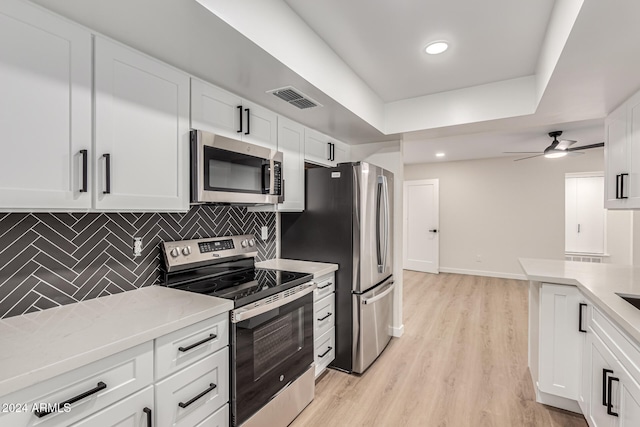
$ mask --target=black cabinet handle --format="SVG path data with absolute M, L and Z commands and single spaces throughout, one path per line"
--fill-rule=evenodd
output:
M 628 199 L 628 196 L 625 196 L 624 187 L 624 177 L 626 177 L 630 174 L 626 173 L 622 173 L 621 175 L 620 173 L 620 199 Z
M 186 352 L 194 348 L 214 339 L 218 336 L 214 334 L 210 334 L 209 337 L 206 338 L 193 344 L 186 347 L 179 347 L 178 350 L 182 352 Z
M 60 408 L 73 404 L 102 390 L 107 388 L 107 386 L 103 381 L 98 382 L 96 387 L 90 390 L 80 394 L 63 402 L 56 406 Z M 52 413 L 51 411 L 35 411 L 34 414 L 39 418 L 41 418 Z
M 105 189 L 102 194 L 110 194 L 111 192 L 111 165 L 110 154 L 102 154 L 105 159 Z
M 583 319 L 583 307 L 585 307 L 588 305 L 584 303 L 580 303 L 579 306 L 579 323 L 578 328 L 579 332 L 586 333 L 588 332 L 582 327 Z
M 246 114 L 247 126 L 247 131 L 243 134 L 248 135 L 250 134 L 250 109 L 248 108 L 245 109 Z
M 321 358 L 328 354 L 332 349 L 332 347 L 328 347 L 328 349 L 323 353 L 317 356 L 320 358 Z
M 243 129 L 243 122 L 242 107 L 241 105 L 237 106 L 237 107 L 239 115 L 239 128 L 237 131 L 237 133 L 242 133 Z
M 610 415 L 618 417 L 619 415 L 618 413 L 613 411 L 612 394 L 612 382 L 614 381 L 618 381 L 619 383 L 619 378 L 618 378 L 612 376 L 608 377 L 607 386 L 608 389 L 607 394 L 607 414 Z
M 331 161 L 335 161 L 335 145 L 334 143 L 330 143 L 331 155 Z
M 152 411 L 150 408 L 146 407 L 142 410 L 146 413 L 147 423 L 147 427 L 152 427 Z
M 329 312 L 324 317 L 316 319 L 319 321 L 322 321 L 330 317 L 332 314 L 333 313 Z
M 620 175 L 616 175 L 616 183 L 615 198 L 617 199 L 621 198 L 619 196 L 619 181 Z
M 322 289 L 332 286 L 333 284 L 332 282 L 328 282 L 326 285 L 319 287 L 316 288 L 318 289 Z
M 82 157 L 82 186 L 79 190 L 79 192 L 87 192 L 88 182 L 88 150 L 84 149 L 79 151 Z
M 185 408 L 189 406 L 199 399 L 206 395 L 208 393 L 215 389 L 217 387 L 215 384 L 211 383 L 210 384 L 209 388 L 204 391 L 196 396 L 185 403 L 181 402 L 179 402 L 178 406 L 182 408 Z
M 608 406 L 607 399 L 607 374 L 613 374 L 613 371 L 608 369 L 603 369 L 603 380 L 602 378 L 603 388 L 602 397 L 603 401 L 602 402 L 603 406 Z

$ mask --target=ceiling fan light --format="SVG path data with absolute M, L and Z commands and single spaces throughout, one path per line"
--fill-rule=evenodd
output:
M 563 157 L 567 155 L 567 152 L 562 150 L 557 150 L 555 151 L 551 151 L 544 154 L 544 157 L 547 158 L 559 158 Z

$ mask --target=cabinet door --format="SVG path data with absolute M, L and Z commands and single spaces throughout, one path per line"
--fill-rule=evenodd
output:
M 585 415 L 591 427 L 601 427 L 614 426 L 617 420 L 611 415 L 607 414 L 606 395 L 607 377 L 611 375 L 616 365 L 616 361 L 613 355 L 592 329 L 588 327 L 587 347 L 590 363 L 590 403 L 588 411 Z
M 580 293 L 576 287 L 560 285 L 543 284 L 541 290 L 540 313 L 539 381 L 539 389 L 544 392 L 574 400 L 578 400 L 578 393 L 580 382 L 580 371 L 582 333 L 578 331 L 580 310 Z
M 613 393 L 615 397 L 615 387 L 618 386 L 619 403 L 618 410 L 618 427 L 635 427 L 640 426 L 640 386 L 626 370 L 620 365 L 619 370 L 614 374 L 619 378 L 619 382 L 615 382 Z
M 628 134 L 627 127 L 627 112 L 625 104 L 610 114 L 605 121 L 605 208 L 621 208 L 625 207 L 626 200 L 616 199 L 616 191 L 619 190 L 619 175 L 625 173 L 629 173 L 629 169 L 627 147 Z
M 278 146 L 278 128 L 277 126 L 278 118 L 277 114 L 256 104 L 244 100 L 242 105 L 243 107 L 243 125 L 242 140 L 246 142 L 267 147 L 275 150 Z
M 336 163 L 330 160 L 330 155 L 329 142 L 333 142 L 330 138 L 323 134 L 312 129 L 305 128 L 304 133 L 304 159 L 309 162 L 329 167 L 333 167 Z
M 627 146 L 627 155 L 629 164 L 627 172 L 630 174 L 624 177 L 624 195 L 628 197 L 626 201 L 629 208 L 640 208 L 640 92 L 631 97 L 627 102 L 628 111 L 627 115 L 629 122 L 629 138 Z
M 350 160 L 350 146 L 342 142 L 334 141 L 335 146 L 334 147 L 334 162 L 337 164 L 351 161 Z
M 590 346 L 588 342 L 590 332 L 588 322 L 592 317 L 593 306 L 585 300 L 581 300 L 584 305 L 578 308 L 582 311 L 582 324 L 579 325 L 581 330 L 586 330 L 587 332 L 582 334 L 580 377 L 580 386 L 578 396 L 578 403 L 584 415 L 588 414 L 591 401 L 591 368 L 592 364 Z
M 244 131 L 240 123 L 241 117 L 245 116 L 242 106 L 242 99 L 235 95 L 215 86 L 197 79 L 191 79 L 191 127 L 195 129 L 206 131 L 216 134 L 235 139 L 241 139 Z
M 279 116 L 278 123 L 278 150 L 283 153 L 283 174 L 285 197 L 285 202 L 277 206 L 279 211 L 295 211 L 300 212 L 304 210 L 305 204 L 304 148 L 304 127 L 297 123 Z
M 565 251 L 583 253 L 604 253 L 604 234 L 605 212 L 603 205 L 604 191 L 604 179 L 600 176 L 586 176 L 582 177 L 566 177 L 565 194 Z
M 81 192 L 83 169 L 81 150 L 89 150 L 91 146 L 91 33 L 40 8 L 23 1 L 7 0 L 0 3 L 0 92 L 2 99 L 0 103 L 0 130 L 2 155 L 0 159 L 0 209 L 85 209 L 91 206 L 90 192 Z
M 188 207 L 189 105 L 189 76 L 152 58 L 105 39 L 95 38 L 95 156 L 97 176 L 95 187 L 95 208 L 106 210 L 186 211 Z
M 149 386 L 141 391 L 118 402 L 95 414 L 86 418 L 79 422 L 72 425 L 72 427 L 93 427 L 97 426 L 106 427 L 151 427 L 153 424 L 154 408 L 153 404 L 154 400 L 153 386 Z M 148 421 L 151 416 L 151 422 Z

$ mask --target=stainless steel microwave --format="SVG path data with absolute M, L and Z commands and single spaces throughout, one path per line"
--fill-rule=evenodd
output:
M 271 149 L 199 130 L 191 130 L 191 203 L 209 203 L 250 205 L 275 204 L 284 202 L 284 183 L 282 177 L 282 153 Z

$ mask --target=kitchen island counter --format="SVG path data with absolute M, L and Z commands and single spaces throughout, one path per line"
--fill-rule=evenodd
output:
M 519 261 L 529 281 L 577 286 L 581 292 L 602 310 L 626 332 L 640 344 L 640 311 L 616 294 L 640 296 L 640 267 L 609 264 L 523 258 Z
M 232 309 L 234 304 L 229 300 L 157 286 L 152 286 L 71 304 L 0 320 L 0 396 L 8 394 L 117 353 Z

